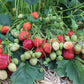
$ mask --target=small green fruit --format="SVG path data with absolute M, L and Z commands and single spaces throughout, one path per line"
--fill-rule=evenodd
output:
M 59 61 L 63 60 L 63 57 L 62 56 L 58 56 L 57 58 Z
M 44 61 L 43 64 L 46 65 L 49 63 L 46 61 Z
M 0 70 L 0 80 L 4 80 L 7 79 L 7 75 L 8 77 L 6 70 Z M 1 84 L 1 83 L 0 82 L 0 84 Z
M 50 58 L 45 58 L 45 60 L 48 64 L 51 60 Z
M 35 52 L 35 54 L 36 58 L 40 58 L 41 54 L 41 52 Z
M 65 40 L 67 41 L 71 41 L 70 40 L 69 36 L 65 36 Z
M 46 18 L 45 19 L 46 23 L 50 22 L 50 18 L 48 17 Z
M 16 70 L 16 65 L 14 63 L 10 63 L 8 66 L 8 68 L 11 72 L 15 72 Z
M 58 56 L 62 55 L 62 50 L 57 50 L 56 53 Z
M 35 58 L 36 57 L 34 52 L 33 54 L 32 52 L 32 57 Z
M 76 44 L 74 48 L 75 50 L 75 51 L 79 52 L 83 49 L 82 48 L 80 44 Z
M 16 43 L 19 43 L 19 40 L 18 39 L 14 39 L 15 44 Z
M 51 60 L 55 60 L 56 58 L 56 54 L 57 53 L 54 52 L 50 53 L 50 56 Z
M 76 35 L 72 35 L 71 38 L 72 41 L 77 41 L 77 36 Z
M 31 58 L 29 61 L 30 64 L 34 66 L 37 64 L 38 60 L 37 58 Z
M 43 68 L 40 68 L 39 71 L 42 72 L 44 71 Z
M 13 58 L 12 61 L 14 63 L 17 65 L 18 65 L 18 59 L 17 58 Z
M 26 61 L 24 54 L 23 53 L 20 57 L 22 62 Z
M 57 17 L 56 16 L 52 16 L 52 20 L 56 20 Z
M 59 43 L 55 41 L 52 43 L 52 46 L 55 51 L 59 49 Z
M 25 52 L 24 55 L 25 59 L 27 60 L 31 58 L 31 54 L 29 52 Z
M 63 43 L 64 42 L 60 43 L 59 48 L 60 46 L 61 51 L 62 50 L 64 45 Z
M 84 54 L 84 49 L 82 49 L 82 54 Z

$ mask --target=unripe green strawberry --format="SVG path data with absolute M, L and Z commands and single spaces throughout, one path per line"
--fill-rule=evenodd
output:
M 43 68 L 40 68 L 39 71 L 42 72 L 44 71 Z
M 10 63 L 8 66 L 8 68 L 11 72 L 15 72 L 16 70 L 16 65 L 14 63 Z
M 82 54 L 84 54 L 84 49 L 82 49 Z
M 12 61 L 14 63 L 17 65 L 18 65 L 18 59 L 17 58 L 13 58 Z
M 30 64 L 34 66 L 35 65 L 37 64 L 38 60 L 37 58 L 31 58 L 29 61 Z
M 14 52 L 18 50 L 20 47 L 20 45 L 16 43 L 13 43 L 10 48 L 10 50 Z
M 63 60 L 63 56 L 58 56 L 57 59 L 58 60 L 60 61 Z
M 68 50 L 73 48 L 73 46 L 72 42 L 68 41 L 64 43 L 64 48 L 67 49 L 68 49 Z
M 62 51 L 64 45 L 62 41 L 59 46 Z
M 43 21 L 43 19 L 44 18 L 40 17 L 40 21 Z
M 16 28 L 18 30 L 21 28 L 20 25 L 17 25 Z
M 19 43 L 19 40 L 18 39 L 14 39 L 15 44 L 16 43 Z
M 55 51 L 59 49 L 59 45 L 60 46 L 58 42 L 54 41 L 52 44 L 52 46 Z
M 56 16 L 52 16 L 52 20 L 56 20 L 57 17 Z
M 27 60 L 31 58 L 31 54 L 29 52 L 25 52 L 24 55 L 25 59 Z
M 11 43 L 7 46 L 12 47 L 13 45 L 13 43 Z
M 60 56 L 62 55 L 62 50 L 57 50 L 56 53 L 59 57 Z
M 82 48 L 84 48 L 84 44 L 81 44 Z
M 43 64 L 46 65 L 49 63 L 46 61 L 44 61 Z
M 45 58 L 45 60 L 48 64 L 51 60 L 50 58 Z
M 26 51 L 29 52 L 32 56 L 33 52 L 33 51 L 29 50 L 31 51 Z
M 57 53 L 54 52 L 50 53 L 50 56 L 51 60 L 55 60 L 56 58 L 56 54 Z
M 40 52 L 35 52 L 35 54 L 36 58 L 40 58 L 40 57 L 42 53 Z
M 63 27 L 64 23 L 62 20 L 60 23 L 59 21 L 59 25 L 61 26 L 58 27 Z
M 58 15 L 57 20 L 58 22 L 62 21 L 61 17 L 59 16 Z
M 77 36 L 76 35 L 72 35 L 71 38 L 72 41 L 77 41 Z
M 20 32 L 18 31 L 20 30 L 12 29 L 11 32 L 12 35 L 17 38 L 18 37 Z
M 48 17 L 45 18 L 46 23 L 50 22 L 50 18 Z
M 61 25 L 56 21 L 55 20 L 54 24 L 57 28 Z
M 65 36 L 65 40 L 67 41 L 71 41 L 70 40 L 69 36 Z
M 20 57 L 22 62 L 24 62 L 26 60 L 24 55 L 23 53 Z
M 76 44 L 74 48 L 75 50 L 75 51 L 79 52 L 83 49 L 82 48 L 80 44 Z
M 32 53 L 32 58 L 35 58 L 36 57 L 35 53 Z
M 6 71 L 4 70 L 0 70 L 0 80 L 4 80 L 7 79 L 7 75 L 8 76 Z
M 19 14 L 18 17 L 20 19 L 24 17 L 24 15 L 23 14 Z

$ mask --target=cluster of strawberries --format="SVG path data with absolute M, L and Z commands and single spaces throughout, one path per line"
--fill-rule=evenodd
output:
M 25 53 L 21 55 L 21 60 L 24 61 L 29 60 L 30 64 L 32 65 L 36 65 L 38 61 L 38 59 L 46 57 L 45 58 L 44 65 L 50 63 L 48 62 L 56 60 L 56 58 L 61 61 L 63 58 L 66 59 L 73 59 L 75 54 L 79 54 L 82 53 L 82 58 L 84 61 L 84 46 L 80 46 L 82 45 L 78 43 L 78 38 L 73 31 L 69 30 L 71 31 L 68 31 L 67 35 L 63 36 L 64 35 L 57 35 L 57 37 L 55 38 L 53 38 L 49 40 L 42 38 L 44 39 L 37 37 L 32 38 L 34 39 L 29 39 L 29 32 L 28 32 L 31 28 L 31 24 L 28 22 L 27 22 L 23 24 L 23 27 L 22 32 L 21 30 L 18 36 L 18 40 L 22 43 L 23 48 L 25 52 Z M 0 74 L 2 71 L 3 70 L 4 70 L 8 68 L 8 72 L 10 75 L 14 72 L 15 72 L 17 68 L 16 65 L 18 64 L 18 60 L 17 58 L 13 58 L 11 63 L 11 57 L 5 54 L 3 54 L 3 45 L 1 43 L 2 43 L 0 39 Z M 17 42 L 15 43 L 10 44 L 10 48 L 11 46 L 10 50 L 14 52 L 18 50 L 20 47 L 19 43 Z M 1 33 L 6 34 L 9 32 L 9 27 L 7 26 L 3 26 L 2 31 L 1 29 Z M 38 13 L 36 12 L 34 12 L 29 15 L 33 16 L 36 20 L 38 17 Z M 7 74 L 4 78 L 0 78 L 1 79 L 3 80 L 7 78 Z M 18 45 L 18 49 L 17 47 Z M 30 52 L 31 51 L 33 52 Z M 5 72 L 6 74 L 6 71 Z
M 11 74 L 16 71 L 17 67 L 16 66 L 18 63 L 18 59 L 16 58 L 11 59 L 11 57 L 6 54 L 2 54 L 4 53 L 3 48 L 2 42 L 0 38 L 0 79 L 3 80 L 7 79 L 9 73 L 9 75 L 13 75 Z M 7 74 L 7 72 L 8 72 L 8 73 Z

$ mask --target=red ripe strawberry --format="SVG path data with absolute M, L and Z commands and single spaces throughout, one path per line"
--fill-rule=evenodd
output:
M 82 54 L 82 60 L 84 60 L 84 54 Z
M 29 32 L 25 31 L 21 31 L 18 37 L 20 41 L 23 41 L 29 37 Z
M 8 69 L 7 71 L 10 76 L 14 73 L 12 72 Z
M 39 39 L 40 38 L 35 38 L 34 43 L 35 48 L 36 47 L 39 47 L 43 44 L 43 40 Z
M 8 69 L 7 71 L 10 76 L 14 73 L 12 72 Z M 17 67 L 16 68 L 17 70 Z
M 0 49 L 0 54 L 4 53 L 3 52 L 3 49 L 1 47 Z
M 31 24 L 27 22 L 28 23 L 24 23 L 23 26 L 23 30 L 28 30 L 28 32 L 31 28 Z
M 43 44 L 47 43 L 47 40 L 43 40 Z
M 74 32 L 70 30 L 70 32 L 69 30 L 67 36 L 72 37 L 70 36 L 74 35 Z
M 52 51 L 52 47 L 49 43 L 45 43 L 43 47 L 43 48 L 46 53 L 50 53 Z
M 50 43 L 52 43 L 57 39 L 50 39 Z
M 3 48 L 3 46 L 4 45 L 0 44 L 0 48 Z
M 80 55 L 81 51 L 75 51 L 74 49 L 74 53 L 78 55 L 79 53 Z
M 60 35 L 58 35 L 57 38 L 59 41 L 60 42 L 65 42 L 65 40 L 64 36 Z
M 33 18 L 38 19 L 38 13 L 36 12 L 34 12 L 30 14 Z
M 73 59 L 74 57 L 74 50 L 72 49 L 68 49 L 70 50 L 63 49 L 63 57 L 66 59 Z
M 64 44 L 64 48 L 67 49 L 72 49 L 73 47 L 73 46 L 72 42 L 65 42 Z
M 0 54 L 0 69 L 3 70 L 1 69 L 6 69 L 9 64 L 11 61 L 11 57 L 5 54 Z
M 40 58 L 43 58 L 45 55 L 45 53 L 42 47 L 38 47 L 40 48 L 36 48 L 35 51 L 36 52 L 41 52 L 41 54 Z
M 33 48 L 33 44 L 34 45 L 32 40 L 30 39 L 26 39 L 25 41 L 24 39 L 23 46 L 24 50 L 31 50 Z
M 3 26 L 2 30 L 1 28 L 1 33 L 6 34 L 7 34 L 8 30 L 9 32 L 9 27 L 7 26 Z
M 1 38 L 0 40 L 0 44 L 2 42 Z

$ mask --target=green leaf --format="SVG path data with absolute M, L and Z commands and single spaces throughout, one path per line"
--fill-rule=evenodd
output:
M 11 19 L 9 15 L 4 15 L 0 14 L 0 25 L 11 25 Z
M 55 61 L 51 61 L 53 62 L 48 63 L 48 66 L 52 72 L 56 71 L 57 65 Z
M 39 20 L 40 19 L 35 19 L 31 16 L 28 17 L 31 22 L 38 22 Z
M 35 80 L 42 80 L 44 77 L 44 72 L 40 73 L 38 69 L 41 68 L 37 65 L 38 66 L 31 66 L 28 62 L 27 64 L 23 63 L 21 63 L 19 67 L 15 73 L 13 73 L 12 77 L 11 75 L 11 79 L 13 83 L 14 84 L 34 84 Z
M 56 70 L 58 74 L 58 75 L 62 76 L 66 76 L 65 70 L 68 62 L 70 61 L 68 60 L 61 60 L 63 61 L 58 61 L 57 64 L 58 65 Z
M 7 38 L 11 41 L 14 42 L 14 37 L 9 33 L 5 35 L 0 32 L 0 39 L 4 41 L 6 37 Z
M 67 7 L 67 5 L 68 1 L 66 0 L 59 0 L 59 2 L 63 4 Z
M 81 3 L 77 0 L 71 0 L 70 5 L 69 3 L 69 7 L 73 7 L 79 5 Z
M 26 2 L 30 5 L 36 4 L 38 1 L 39 0 L 23 0 Z
M 0 34 L 0 39 L 3 41 L 5 39 L 5 35 L 1 34 L 1 31 Z
M 69 77 L 69 79 L 73 81 L 74 84 L 84 84 L 84 68 L 80 62 L 75 60 L 76 61 L 72 60 L 61 60 L 63 61 L 57 62 L 58 66 L 57 68 L 57 72 L 60 76 L 64 76 L 62 75 Z
M 14 0 L 4 0 L 7 1 L 16 1 Z
M 71 19 L 72 23 L 71 27 L 74 29 L 78 29 L 78 25 L 77 25 L 75 20 L 73 19 Z

